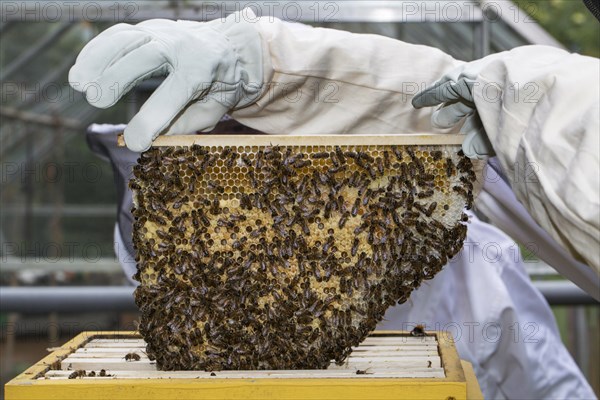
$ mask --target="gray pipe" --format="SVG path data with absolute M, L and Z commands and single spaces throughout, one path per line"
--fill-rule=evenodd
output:
M 550 305 L 598 305 L 599 303 L 587 293 L 570 281 L 534 281 L 534 285 L 544 296 Z
M 134 302 L 133 295 L 134 287 L 124 286 L 93 286 L 63 287 L 10 287 L 2 286 L 0 290 L 0 312 L 18 312 L 32 314 L 40 313 L 57 312 L 128 311 L 136 311 L 137 307 Z
M 30 314 L 56 312 L 127 311 L 137 311 L 133 298 L 133 287 L 125 286 L 96 286 L 64 287 L 10 287 L 2 286 L 0 290 L 0 312 L 18 312 Z M 538 281 L 533 284 L 538 288 L 551 305 L 599 305 L 594 299 L 571 282 L 561 281 Z

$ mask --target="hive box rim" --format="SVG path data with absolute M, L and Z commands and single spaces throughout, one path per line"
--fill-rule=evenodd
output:
M 446 378 L 355 378 L 342 380 L 337 378 L 301 378 L 223 379 L 216 378 L 206 379 L 110 379 L 98 381 L 74 380 L 44 380 L 37 379 L 50 369 L 52 364 L 64 358 L 93 339 L 104 339 L 143 338 L 137 331 L 87 331 L 79 334 L 6 384 L 5 389 L 6 400 L 54 398 L 71 399 L 79 398 L 85 394 L 86 399 L 99 398 L 126 398 L 135 399 L 142 398 L 153 399 L 164 398 L 166 391 L 180 392 L 175 398 L 181 398 L 181 393 L 192 393 L 204 390 L 221 390 L 215 398 L 261 398 L 266 390 L 277 391 L 277 398 L 286 399 L 298 398 L 318 393 L 323 398 L 358 398 L 353 393 L 364 393 L 361 388 L 367 387 L 388 398 L 393 398 L 399 394 L 395 388 L 416 395 L 429 397 L 441 394 L 441 389 L 446 397 L 451 395 L 458 399 L 467 398 L 467 381 L 472 382 L 472 369 L 467 365 L 467 375 L 453 345 L 453 339 L 448 332 L 430 331 L 427 335 L 436 336 Z M 374 331 L 369 337 L 402 336 L 410 334 L 402 331 Z M 123 396 L 122 389 L 127 388 L 128 392 L 127 396 Z M 53 390 L 61 389 L 53 395 Z M 252 394 L 256 397 L 245 397 Z M 452 393 L 447 392 L 448 389 L 452 389 Z
M 193 135 L 166 135 L 157 137 L 152 144 L 152 147 L 190 146 L 194 145 L 207 146 L 267 146 L 272 145 L 305 146 L 363 146 L 372 145 L 376 146 L 393 145 L 405 146 L 410 145 L 424 145 L 461 146 L 466 136 L 458 134 L 386 134 L 334 135 L 260 135 L 230 134 L 208 135 L 195 134 Z M 122 133 L 118 137 L 118 146 L 126 146 Z

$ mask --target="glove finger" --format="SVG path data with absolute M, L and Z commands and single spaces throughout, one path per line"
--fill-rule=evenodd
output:
M 179 25 L 183 22 L 193 24 L 190 26 L 198 26 L 198 22 L 196 21 L 178 20 L 174 20 L 162 18 L 153 18 L 155 19 L 150 19 L 142 21 L 135 25 L 139 27 L 160 28 L 165 28 L 170 29 L 174 26 Z
M 208 132 L 212 130 L 220 120 L 229 110 L 226 106 L 211 98 L 206 98 L 190 105 L 186 109 L 172 124 L 166 131 L 165 135 L 188 134 L 198 131 Z
M 467 157 L 481 160 L 495 155 L 495 152 L 491 143 L 486 133 L 482 123 L 478 115 L 476 113 L 467 118 L 465 123 L 461 129 L 461 133 L 466 134 L 466 136 L 462 146 L 464 152 Z
M 461 128 L 460 131 L 461 134 L 468 135 L 474 132 L 479 132 L 483 130 L 483 126 L 478 114 L 474 112 L 465 119 L 465 122 Z
M 96 46 L 100 46 L 102 42 L 111 43 L 110 38 L 114 35 L 120 32 L 130 31 L 134 29 L 132 25 L 124 23 L 119 23 L 108 28 L 100 33 L 89 41 L 82 49 L 79 54 L 82 58 L 86 58 L 96 52 L 95 50 Z M 114 48 L 115 43 L 112 43 Z
M 445 102 L 447 100 L 441 100 L 435 95 L 441 90 L 440 88 L 444 86 L 448 85 L 452 83 L 448 78 L 443 78 L 437 81 L 430 86 L 423 90 L 418 93 L 413 97 L 412 102 L 413 107 L 418 109 L 421 108 L 434 106 Z
M 89 83 L 95 81 L 96 78 L 102 74 L 104 70 L 125 55 L 151 41 L 152 37 L 148 34 L 138 30 L 128 29 L 130 30 L 120 31 L 114 34 L 106 36 L 100 35 L 86 45 L 82 51 L 78 56 L 75 64 L 71 68 L 69 72 L 69 82 L 72 87 L 79 91 L 83 91 Z
M 92 97 L 94 93 L 87 92 L 86 96 L 89 103 L 100 108 L 107 108 L 113 105 L 132 88 L 139 82 L 150 77 L 160 74 L 166 74 L 170 65 L 161 50 L 161 46 L 158 42 L 153 41 L 143 45 L 120 58 L 103 72 L 95 81 L 99 92 L 96 97 Z
M 165 80 L 155 91 L 132 119 L 129 123 L 124 132 L 124 137 L 127 147 L 132 150 L 140 152 L 146 150 L 150 147 L 152 142 L 179 114 L 192 99 L 196 97 L 197 93 L 195 88 L 191 88 L 187 82 L 186 77 L 176 73 L 172 73 Z
M 464 100 L 465 101 L 472 102 L 473 100 L 471 92 L 472 80 L 462 78 L 457 81 L 447 80 L 439 84 L 435 84 L 431 87 L 417 94 L 413 99 L 412 103 L 415 108 L 419 108 L 438 105 L 444 103 Z
M 431 121 L 433 126 L 439 128 L 449 128 L 454 126 L 460 122 L 466 115 L 472 114 L 475 110 L 470 106 L 462 102 L 456 102 L 451 104 L 447 104 L 438 109 L 432 114 Z

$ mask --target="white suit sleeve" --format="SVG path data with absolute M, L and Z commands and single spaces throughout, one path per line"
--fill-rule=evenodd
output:
M 600 60 L 544 46 L 528 46 L 515 49 L 498 58 L 485 67 L 478 77 L 473 92 L 476 107 L 489 138 L 508 177 L 515 195 L 542 228 L 579 260 L 600 272 L 600 252 L 598 248 L 600 232 L 600 183 L 599 179 L 600 119 Z
M 570 280 L 600 302 L 600 280 L 595 272 L 586 265 L 576 260 L 564 249 L 544 230 L 536 223 L 515 196 L 512 190 L 506 182 L 496 159 L 492 157 L 483 174 L 485 178 L 483 187 L 476 200 L 475 207 L 489 218 L 492 224 L 520 243 L 528 246 L 535 255 L 553 267 L 564 277 Z
M 232 117 L 244 124 L 267 133 L 315 135 L 330 134 L 383 134 L 432 132 L 430 117 L 432 110 L 415 110 L 411 104 L 412 97 L 423 88 L 460 63 L 438 49 L 410 44 L 378 35 L 356 34 L 337 30 L 311 27 L 262 17 L 256 25 L 263 41 L 266 91 L 254 105 L 233 111 Z

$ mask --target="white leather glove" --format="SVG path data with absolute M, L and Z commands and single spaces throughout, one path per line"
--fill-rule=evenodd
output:
M 244 17 L 251 19 L 247 8 L 242 15 L 236 12 L 225 19 L 202 23 L 189 21 L 149 20 L 136 25 L 118 24 L 101 33 L 84 47 L 70 71 L 69 82 L 74 89 L 85 93 L 88 103 L 100 108 L 109 108 L 139 82 L 150 77 L 164 75 L 169 75 L 129 123 L 124 133 L 126 145 L 133 151 L 146 151 L 158 134 L 178 134 L 212 130 L 224 114 L 233 109 L 247 106 L 261 96 L 263 85 L 263 50 L 259 32 Z
M 477 82 L 477 78 L 486 65 L 498 58 L 500 54 L 496 54 L 473 62 L 463 64 L 450 71 L 439 80 L 415 96 L 411 102 L 416 109 L 441 105 L 432 115 L 431 120 L 433 126 L 440 129 L 450 128 L 458 124 L 464 119 L 464 123 L 460 132 L 466 135 L 463 145 L 463 151 L 469 158 L 485 159 L 496 154 L 486 133 L 476 108 L 473 93 L 473 89 Z

